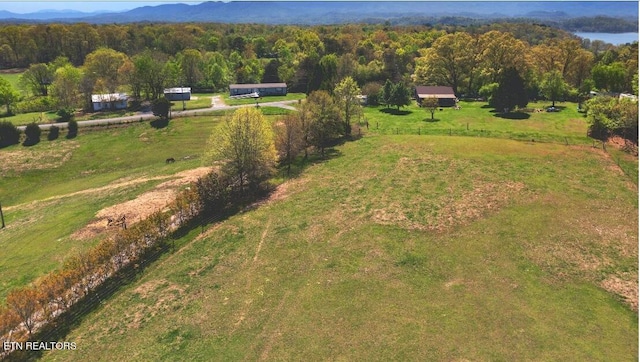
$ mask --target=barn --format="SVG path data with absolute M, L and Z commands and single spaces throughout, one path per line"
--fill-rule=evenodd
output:
M 170 88 L 164 89 L 164 94 L 166 99 L 170 101 L 186 101 L 191 99 L 191 87 L 177 87 L 175 88 Z
M 128 100 L 127 94 L 123 93 L 113 93 L 109 94 L 91 94 L 92 107 L 94 111 L 109 110 L 117 110 L 126 109 Z
M 245 94 L 258 93 L 259 96 L 283 96 L 287 94 L 287 87 L 286 83 L 260 83 L 258 84 L 233 84 L 229 86 L 230 92 L 230 96 L 245 95 Z
M 452 107 L 456 105 L 457 99 L 455 95 L 452 87 L 446 86 L 416 86 L 415 93 L 415 98 L 420 104 L 424 98 L 433 97 L 438 98 L 439 106 L 444 107 Z

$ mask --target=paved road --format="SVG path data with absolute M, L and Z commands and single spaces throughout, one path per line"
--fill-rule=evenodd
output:
M 122 124 L 139 122 L 158 118 L 150 112 L 139 112 L 138 114 L 130 116 L 119 117 L 104 119 L 82 121 L 78 121 L 78 127 L 84 127 L 97 126 L 101 125 Z M 212 102 L 212 107 L 199 109 L 172 112 L 171 119 L 176 118 L 206 114 L 215 111 L 235 109 L 245 107 L 252 107 L 256 104 L 237 105 L 237 106 L 220 105 L 216 102 Z M 299 100 L 292 100 L 288 101 L 262 102 L 259 106 L 266 106 L 277 107 L 292 110 L 297 110 L 290 104 L 296 104 Z M 48 130 L 52 125 L 62 129 L 68 128 L 68 122 L 61 122 L 52 124 L 40 124 L 39 127 L 43 130 Z M 25 126 L 18 126 L 17 128 L 24 133 Z

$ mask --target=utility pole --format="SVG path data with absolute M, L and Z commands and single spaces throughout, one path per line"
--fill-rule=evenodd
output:
M 1 226 L 0 228 L 5 228 L 4 215 L 3 217 L 2 207 L 0 203 L 0 214 Z

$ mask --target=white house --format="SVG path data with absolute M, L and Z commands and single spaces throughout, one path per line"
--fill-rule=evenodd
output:
M 191 99 L 191 87 L 177 87 L 175 88 L 170 88 L 164 89 L 164 94 L 166 99 L 170 101 L 185 101 Z
M 125 109 L 127 106 L 128 96 L 124 93 L 112 93 L 110 94 L 93 94 L 91 97 L 93 109 L 94 111 L 109 110 L 116 110 Z
M 229 86 L 230 92 L 230 96 L 235 96 L 249 94 L 254 93 L 258 93 L 260 97 L 265 96 L 283 96 L 287 94 L 287 87 L 286 83 L 261 83 L 259 84 L 232 84 Z

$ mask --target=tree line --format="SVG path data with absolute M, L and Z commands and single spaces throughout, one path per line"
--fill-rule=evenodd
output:
M 0 28 L 0 68 L 28 67 L 20 86 L 30 95 L 18 103 L 19 95 L 0 83 L 0 103 L 7 106 L 8 113 L 80 106 L 89 109 L 91 93 L 110 93 L 123 89 L 137 99 L 156 99 L 164 87 L 183 86 L 222 92 L 232 83 L 287 82 L 290 92 L 332 91 L 339 80 L 351 76 L 363 90 L 382 85 L 388 80 L 408 85 L 451 85 L 457 94 L 478 95 L 482 87 L 494 83 L 504 69 L 514 66 L 525 80 L 531 97 L 539 97 L 543 76 L 558 70 L 567 84 L 577 90 L 588 85 L 611 91 L 631 91 L 631 81 L 637 70 L 637 43 L 617 47 L 598 42 L 582 41 L 560 30 L 529 23 L 504 23 L 479 26 L 436 26 L 345 25 L 316 27 L 211 24 L 155 24 L 92 25 L 76 24 L 5 25 Z

